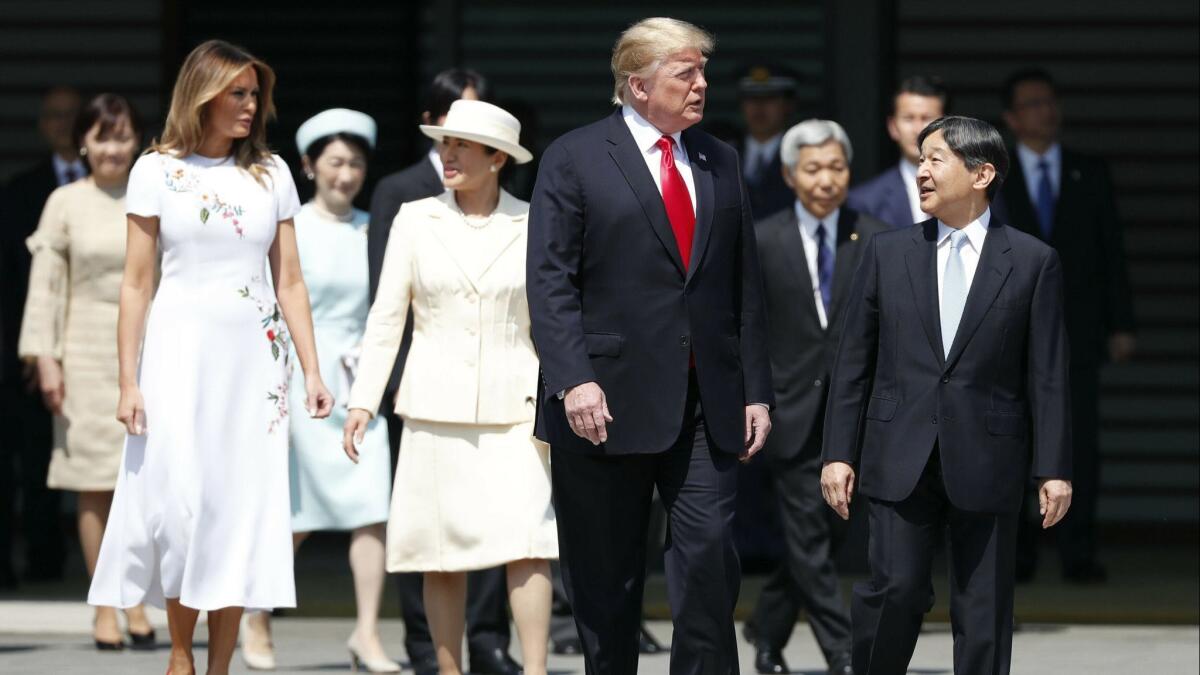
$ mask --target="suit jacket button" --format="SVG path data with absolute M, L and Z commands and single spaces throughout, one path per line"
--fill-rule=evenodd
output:
M 814 380 L 813 385 L 815 387 L 821 387 L 823 383 L 822 380 L 818 378 Z
M 944 384 L 949 383 L 950 379 L 949 376 L 945 376 L 940 381 Z
M 931 419 L 932 424 L 936 425 L 938 423 L 938 419 L 936 415 L 933 415 Z
M 687 348 L 690 344 L 690 338 L 686 335 L 679 338 L 680 345 Z

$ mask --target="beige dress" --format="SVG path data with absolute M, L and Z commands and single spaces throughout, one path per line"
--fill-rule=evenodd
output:
M 462 571 L 487 568 L 522 559 L 553 559 L 558 557 L 556 522 L 552 503 L 548 446 L 532 437 L 538 372 L 525 289 L 526 239 L 528 204 L 502 191 L 496 213 L 480 227 L 471 227 L 452 204 L 453 192 L 403 205 L 392 226 L 376 298 L 368 317 L 357 374 L 348 407 L 376 411 L 397 353 L 409 308 L 413 315 L 413 339 L 396 402 L 396 413 L 405 419 L 387 529 L 387 568 L 389 572 Z
M 125 189 L 102 190 L 89 177 L 56 189 L 48 198 L 36 232 L 26 241 L 33 257 L 28 294 L 19 343 L 21 357 L 53 356 L 63 364 L 65 392 L 62 417 L 55 422 L 55 442 L 46 483 L 52 488 L 76 491 L 108 491 L 114 489 L 126 431 L 115 418 L 119 397 L 116 327 L 126 239 Z

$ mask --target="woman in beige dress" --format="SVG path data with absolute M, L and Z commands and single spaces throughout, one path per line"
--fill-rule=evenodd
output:
M 559 556 L 551 496 L 548 447 L 532 438 L 538 364 L 532 341 L 525 289 L 525 260 L 528 205 L 498 187 L 499 171 L 507 161 L 528 162 L 532 155 L 519 144 L 519 122 L 494 104 L 462 99 L 453 103 L 443 126 L 421 126 L 422 131 L 438 143 L 446 193 L 403 205 L 392 226 L 375 302 L 368 315 L 357 379 L 351 390 L 344 442 L 346 452 L 355 462 L 369 421 L 378 407 L 399 346 L 410 307 L 413 314 L 413 340 L 394 409 L 405 421 L 387 530 L 387 569 L 391 572 L 423 572 L 426 612 L 442 675 L 460 674 L 467 571 L 506 565 L 511 606 L 522 648 L 525 674 L 545 674 L 551 594 L 548 560 Z
M 19 356 L 36 363 L 44 403 L 56 417 L 54 446 L 47 481 L 48 487 L 78 492 L 78 531 L 88 574 L 93 575 L 116 483 L 125 431 L 112 415 L 119 397 L 116 339 L 118 300 L 125 253 L 125 193 L 130 169 L 140 143 L 141 126 L 135 112 L 123 97 L 102 93 L 87 104 L 77 120 L 74 137 L 92 175 L 56 189 L 48 198 L 37 230 L 27 241 L 33 256 L 29 287 L 19 344 Z M 115 608 L 96 606 L 93 635 L 98 650 L 119 650 L 124 646 Z M 125 611 L 132 648 L 153 649 L 155 636 L 140 605 Z

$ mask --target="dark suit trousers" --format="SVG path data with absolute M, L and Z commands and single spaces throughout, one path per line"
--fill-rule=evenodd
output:
M 966 675 L 1005 675 L 1009 673 L 1012 639 L 1016 514 L 986 514 L 959 510 L 949 502 L 946 493 L 936 449 L 912 494 L 900 503 L 867 498 L 870 528 L 868 552 L 871 579 L 855 586 L 851 612 L 854 629 L 853 668 L 859 675 L 904 675 L 911 659 L 925 614 L 933 607 L 934 593 L 931 581 L 932 558 L 944 533 L 949 535 L 951 624 L 954 637 L 954 672 Z
M 674 446 L 662 453 L 609 456 L 552 449 L 551 467 L 564 581 L 584 649 L 586 672 L 590 675 L 634 675 L 638 669 L 638 639 L 645 577 L 646 535 L 656 486 L 667 513 L 667 538 L 664 556 L 669 601 L 674 622 L 670 669 L 673 675 L 727 675 L 739 673 L 733 615 L 740 584 L 740 566 L 733 540 L 733 524 L 737 485 L 738 456 L 714 448 L 708 435 L 695 386 L 690 388 L 682 431 Z
M 52 421 L 38 394 L 25 392 L 18 369 L 13 377 L 19 381 L 7 383 L 0 391 L 0 427 L 5 430 L 6 437 L 0 446 L 0 514 L 0 577 L 12 563 L 11 545 L 14 537 L 16 501 L 20 494 L 21 526 L 25 542 L 25 575 L 32 578 L 54 579 L 62 576 L 66 552 L 66 537 L 60 522 L 60 492 L 47 487 L 46 483 L 52 443 Z
M 804 447 L 797 457 L 783 461 L 770 461 L 769 465 L 782 520 L 786 551 L 784 560 L 763 588 L 751 620 L 752 628 L 759 642 L 779 651 L 787 644 L 802 608 L 806 611 L 810 627 L 828 662 L 834 657 L 851 650 L 851 624 L 847 607 L 844 602 L 832 558 L 834 512 L 826 505 L 820 492 L 821 449 L 819 440 Z
M 507 602 L 507 582 L 504 567 L 467 573 L 468 585 L 466 616 L 468 651 L 473 654 L 500 649 L 507 653 L 511 638 Z M 405 626 L 405 648 L 410 660 L 414 663 L 434 658 L 435 654 L 424 608 L 423 593 L 423 573 L 402 573 L 396 575 L 400 598 L 402 619 Z M 394 467 L 403 427 L 402 419 L 389 411 L 385 416 L 387 420 Z M 395 392 L 387 392 L 386 399 L 390 401 Z
M 1095 562 L 1097 549 L 1095 531 L 1097 500 L 1100 486 L 1099 411 L 1099 363 L 1072 363 L 1070 371 L 1071 405 L 1073 428 L 1073 457 L 1072 502 L 1067 514 L 1054 529 L 1062 566 L 1065 572 L 1087 567 Z M 1032 573 L 1036 567 L 1041 518 L 1031 506 L 1036 503 L 1036 482 L 1032 488 L 1034 495 L 1022 502 L 1023 510 L 1019 525 L 1018 566 Z

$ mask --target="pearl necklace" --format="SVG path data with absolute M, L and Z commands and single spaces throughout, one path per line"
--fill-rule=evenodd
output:
M 495 210 L 480 224 L 473 223 L 457 203 L 456 199 L 451 201 L 455 209 L 462 219 L 465 224 L 472 229 L 481 230 L 489 226 L 492 222 L 496 214 Z

